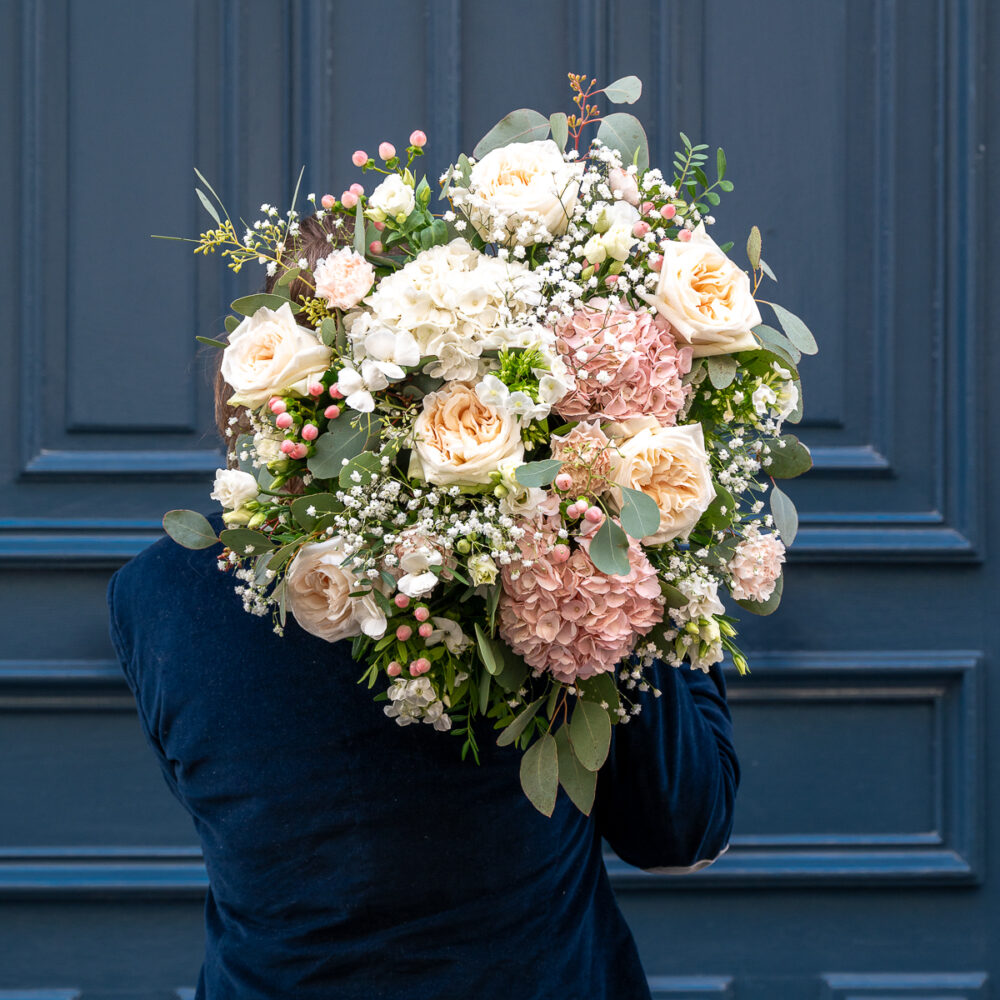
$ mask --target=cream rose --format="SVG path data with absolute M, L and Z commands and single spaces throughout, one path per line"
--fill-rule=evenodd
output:
M 641 417 L 605 427 L 606 432 L 615 439 L 617 450 L 612 457 L 611 479 L 619 487 L 628 487 L 645 493 L 655 501 L 660 511 L 660 529 L 641 540 L 648 545 L 659 545 L 677 537 L 686 538 L 715 496 L 701 424 L 662 427 L 655 417 Z M 614 489 L 616 500 L 621 503 L 621 489 Z
M 576 203 L 583 164 L 566 162 L 558 146 L 550 139 L 521 143 L 513 143 L 493 150 L 483 156 L 471 169 L 467 198 L 458 200 L 481 236 L 489 242 L 501 235 L 499 242 L 533 243 L 565 233 Z M 524 233 L 516 232 L 523 226 Z
M 242 506 L 249 501 L 256 499 L 259 491 L 257 480 L 250 474 L 237 469 L 219 469 L 216 473 L 214 484 L 210 497 L 218 502 L 226 509 L 234 510 Z
M 375 188 L 368 202 L 367 216 L 377 222 L 383 222 L 390 217 L 398 223 L 403 223 L 415 207 L 415 193 L 413 187 L 405 182 L 399 174 L 391 174 Z
M 371 289 L 375 282 L 376 276 L 373 266 L 352 248 L 343 247 L 317 262 L 313 270 L 316 295 L 326 300 L 329 308 L 350 309 L 357 305 Z
M 640 293 L 693 349 L 694 357 L 732 353 L 759 348 L 750 330 L 761 323 L 761 315 L 752 294 L 748 275 L 729 259 L 706 232 L 703 224 L 699 224 L 688 242 L 666 241 L 662 247 L 663 259 L 658 283 L 653 294 Z
M 371 592 L 362 597 L 349 597 L 363 586 L 348 566 L 341 565 L 345 557 L 342 539 L 338 536 L 327 541 L 305 544 L 293 559 L 286 575 L 286 598 L 288 608 L 302 629 L 330 642 L 365 634 L 375 639 L 385 634 L 387 619 Z
M 488 484 L 492 475 L 505 459 L 523 460 L 524 451 L 521 440 L 519 420 L 506 410 L 484 404 L 468 384 L 450 381 L 441 389 L 423 397 L 423 410 L 414 423 L 414 441 L 409 474 L 438 485 L 465 485 Z
M 275 310 L 263 307 L 242 321 L 230 336 L 221 364 L 221 375 L 234 391 L 229 403 L 255 408 L 261 406 L 273 395 L 288 392 L 305 393 L 310 376 L 320 375 L 329 367 L 332 350 L 319 342 L 314 334 L 296 324 L 288 303 Z

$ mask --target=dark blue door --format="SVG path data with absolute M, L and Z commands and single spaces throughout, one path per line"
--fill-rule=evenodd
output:
M 636 72 L 647 85 L 636 111 L 648 124 L 656 161 L 666 164 L 677 130 L 726 148 L 736 189 L 719 211 L 721 236 L 740 243 L 757 223 L 786 304 L 809 320 L 823 351 L 803 368 L 815 472 L 788 487 L 803 513 L 782 609 L 772 618 L 745 622 L 753 676 L 730 680 L 744 780 L 731 850 L 711 868 L 684 878 L 644 874 L 608 860 L 658 998 L 929 1000 L 984 998 L 1000 970 L 1000 889 L 990 871 L 1000 865 L 987 755 L 1000 697 L 984 680 L 1000 640 L 995 604 L 1000 548 L 985 528 L 995 460 L 992 333 L 1000 319 L 987 279 L 999 268 L 995 218 L 1000 173 L 987 164 L 1000 119 L 1000 68 L 985 55 L 1000 46 L 1000 10 L 983 0 L 769 0 L 516 2 L 289 0 L 0 0 L 0 167 L 2 314 L 0 485 L 0 1000 L 188 996 L 200 965 L 203 871 L 189 822 L 162 784 L 106 638 L 104 588 L 111 569 L 156 537 L 164 509 L 207 506 L 210 476 L 218 461 L 205 359 L 192 337 L 214 334 L 237 287 L 177 244 L 151 242 L 148 233 L 193 234 L 202 221 L 189 181 L 197 164 L 235 209 L 288 199 L 299 164 L 307 162 L 306 191 L 341 191 L 353 149 L 426 130 L 431 176 L 512 107 L 561 107 L 570 70 L 605 79 Z

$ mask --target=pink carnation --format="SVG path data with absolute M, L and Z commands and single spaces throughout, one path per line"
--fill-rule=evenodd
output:
M 629 558 L 631 569 L 627 576 L 611 576 L 598 571 L 588 556 L 589 539 L 582 539 L 567 561 L 558 563 L 551 553 L 559 538 L 548 532 L 540 543 L 521 543 L 531 566 L 520 568 L 516 579 L 509 566 L 502 569 L 502 591 L 499 602 L 500 635 L 533 669 L 550 671 L 558 680 L 569 683 L 614 670 L 617 663 L 631 652 L 638 637 L 645 634 L 663 618 L 663 604 L 657 575 L 637 541 L 630 539 Z
M 330 308 L 349 309 L 357 305 L 370 290 L 375 281 L 376 274 L 372 265 L 352 249 L 345 247 L 334 252 L 317 262 L 313 270 L 316 292 L 317 296 L 325 299 Z
M 762 535 L 754 528 L 738 545 L 728 567 L 732 577 L 730 589 L 733 599 L 763 602 L 771 597 L 785 559 L 785 546 L 774 534 Z
M 681 379 L 691 369 L 692 349 L 686 346 L 678 347 L 670 326 L 661 316 L 621 308 L 611 309 L 603 299 L 592 299 L 589 307 L 557 322 L 555 329 L 559 351 L 577 379 L 576 388 L 557 403 L 555 408 L 562 417 L 575 421 L 593 415 L 616 421 L 647 415 L 655 416 L 663 426 L 672 426 L 688 392 Z
M 564 462 L 559 472 L 569 475 L 572 481 L 566 490 L 572 494 L 595 496 L 605 491 L 610 481 L 611 465 L 610 440 L 601 429 L 598 420 L 580 422 L 564 436 L 552 435 L 551 440 L 552 458 Z

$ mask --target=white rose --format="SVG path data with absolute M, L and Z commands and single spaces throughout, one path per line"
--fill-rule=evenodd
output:
M 663 316 L 683 339 L 692 346 L 695 357 L 732 353 L 759 347 L 750 330 L 763 321 L 752 294 L 748 275 L 728 258 L 699 224 L 688 242 L 666 241 L 662 246 L 663 262 L 654 294 L 638 293 Z
M 617 486 L 639 490 L 652 498 L 660 510 L 659 530 L 641 540 L 648 545 L 658 545 L 675 538 L 685 538 L 715 497 L 702 427 L 698 423 L 663 428 L 655 417 L 642 417 L 606 426 L 605 431 L 616 440 L 617 453 L 612 456 L 611 478 Z M 620 505 L 622 492 L 616 488 L 613 493 Z
M 415 190 L 397 174 L 391 174 L 373 190 L 368 202 L 368 208 L 365 214 L 374 221 L 384 222 L 389 216 L 398 223 L 403 223 L 415 207 Z
M 341 565 L 345 558 L 343 540 L 338 536 L 328 541 L 303 545 L 292 561 L 286 575 L 286 598 L 288 608 L 301 627 L 312 634 L 331 642 L 364 634 L 377 639 L 385 634 L 387 619 L 371 591 L 361 597 L 349 597 L 351 593 L 364 587 L 348 566 Z
M 587 262 L 594 265 L 598 265 L 606 259 L 607 255 L 607 251 L 603 241 L 599 234 L 594 234 L 588 240 L 583 247 L 581 252 Z
M 491 584 L 495 582 L 498 571 L 497 565 L 488 554 L 481 553 L 468 558 L 467 565 L 473 585 Z
M 507 458 L 523 459 L 524 451 L 521 439 L 519 422 L 509 411 L 484 404 L 468 384 L 450 381 L 439 390 L 424 396 L 422 410 L 414 424 L 414 443 L 409 474 L 438 485 L 465 485 L 488 484 L 501 462 Z
M 327 370 L 332 354 L 331 349 L 320 343 L 314 334 L 296 324 L 290 306 L 287 302 L 276 310 L 262 307 L 241 322 L 230 336 L 228 345 L 223 352 L 221 375 L 234 391 L 229 403 L 255 408 L 264 404 L 271 396 L 291 392 L 305 394 L 310 377 L 320 375 Z
M 216 473 L 213 490 L 210 496 L 225 508 L 231 510 L 237 509 L 249 501 L 256 499 L 259 491 L 257 480 L 250 474 L 237 469 L 219 469 Z
M 509 238 L 502 242 L 533 243 L 565 232 L 576 204 L 583 164 L 566 162 L 557 144 L 550 139 L 521 143 L 513 143 L 493 150 L 483 156 L 471 169 L 468 198 L 459 202 L 484 240 L 491 241 L 494 229 L 502 226 Z M 525 222 L 530 234 L 526 240 L 512 238 L 514 231 Z

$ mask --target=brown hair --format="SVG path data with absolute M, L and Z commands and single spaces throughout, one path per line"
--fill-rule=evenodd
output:
M 348 222 L 339 227 L 333 227 L 333 220 L 343 217 L 327 215 L 321 220 L 311 215 L 302 217 L 298 234 L 294 237 L 287 251 L 289 264 L 305 258 L 310 272 L 319 260 L 329 254 L 336 246 L 350 243 L 353 238 L 353 225 Z M 214 403 L 215 421 L 219 434 L 230 448 L 237 434 L 247 432 L 249 427 L 245 411 L 230 407 L 227 401 L 232 391 L 222 377 L 220 368 L 222 355 L 219 351 L 214 380 Z M 307 297 L 313 292 L 312 287 L 297 277 L 290 283 L 289 290 L 292 299 Z M 283 271 L 266 278 L 262 291 L 271 293 Z M 230 425 L 229 421 L 234 414 L 238 417 L 237 424 Z M 234 433 L 227 438 L 226 431 L 231 425 Z

